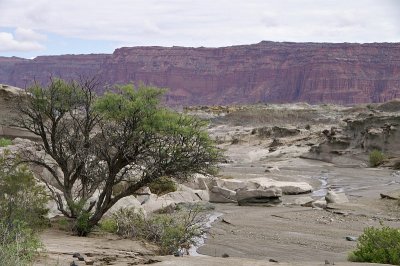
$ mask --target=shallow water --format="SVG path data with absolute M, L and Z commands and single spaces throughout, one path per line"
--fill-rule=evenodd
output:
M 328 175 L 323 175 L 316 178 L 321 182 L 321 185 L 319 189 L 314 191 L 313 191 L 311 196 L 317 197 L 321 197 L 325 196 L 328 190 L 328 186 L 327 188 L 328 182 Z
M 188 251 L 189 255 L 192 256 L 207 256 L 197 252 L 198 248 L 199 248 L 205 244 L 205 240 L 207 239 L 207 235 L 205 234 L 202 235 L 202 236 L 195 239 L 196 244 L 192 246 L 191 247 Z M 210 228 L 211 228 L 212 223 L 216 221 L 221 215 L 222 217 L 222 213 L 214 212 L 216 213 L 212 213 L 207 216 L 207 221 L 205 224 L 205 228 L 209 229 Z

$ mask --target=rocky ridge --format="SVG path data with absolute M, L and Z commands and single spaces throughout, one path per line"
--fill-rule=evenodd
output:
M 289 102 L 329 103 L 348 104 L 372 102 L 383 102 L 400 96 L 400 43 L 379 43 L 363 44 L 341 43 L 336 44 L 324 43 L 306 43 L 270 42 L 264 41 L 257 44 L 217 48 L 155 47 L 136 47 L 116 49 L 113 54 L 42 56 L 31 60 L 25 59 L 0 57 L 0 82 L 16 86 L 24 87 L 35 79 L 43 83 L 48 82 L 50 76 L 60 76 L 64 78 L 75 78 L 79 75 L 89 75 L 98 74 L 107 84 L 140 82 L 170 89 L 166 98 L 167 104 L 176 105 L 222 104 L 268 102 L 276 103 Z

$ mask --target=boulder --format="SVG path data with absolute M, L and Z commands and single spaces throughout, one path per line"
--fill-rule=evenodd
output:
M 213 186 L 209 192 L 209 200 L 210 202 L 219 203 L 236 203 L 236 192 L 232 190 L 226 189 L 228 188 L 224 188 L 217 186 Z
M 209 196 L 209 192 L 206 190 L 194 190 L 195 195 L 202 201 L 206 201 L 208 202 L 210 198 Z
M 316 208 L 326 209 L 327 205 L 327 203 L 325 199 L 319 199 L 321 200 L 317 200 L 311 203 L 311 207 Z
M 105 216 L 109 216 L 116 212 L 120 209 L 125 208 L 133 208 L 139 212 L 142 211 L 145 215 L 145 212 L 140 202 L 133 196 L 129 196 L 119 200 L 119 201 L 106 212 Z
M 308 204 L 310 204 L 315 201 L 314 199 L 308 196 L 304 196 L 306 197 L 300 197 L 295 199 L 294 203 L 295 205 L 306 206 Z
M 400 198 L 400 189 L 396 189 L 398 190 L 387 191 L 389 192 L 384 192 L 380 193 L 381 198 L 385 198 L 395 200 L 399 200 Z
M 56 202 L 52 199 L 51 199 L 47 202 L 46 207 L 48 209 L 47 218 L 51 219 L 58 216 L 63 216 L 62 212 L 59 211 Z
M 20 114 L 16 111 L 16 105 L 17 107 L 21 98 L 19 97 L 25 97 L 24 90 L 23 90 L 19 88 L 6 85 L 0 83 L 0 125 L 9 125 L 15 123 L 16 119 L 18 119 Z
M 253 183 L 255 187 L 263 186 L 266 187 L 277 187 L 281 189 L 283 194 L 290 195 L 301 194 L 308 193 L 312 191 L 312 186 L 309 184 L 305 182 L 295 182 L 277 181 L 272 179 L 266 178 L 257 178 L 249 180 L 249 183 Z
M 220 187 L 226 188 L 230 190 L 236 191 L 240 189 L 246 188 L 248 186 L 247 182 L 241 180 L 233 179 L 220 179 Z
M 146 202 L 149 198 L 151 194 L 151 192 L 150 188 L 146 186 L 141 188 L 135 192 L 136 199 L 142 204 Z
M 199 190 L 208 190 L 208 185 L 206 184 L 211 182 L 211 178 L 201 174 L 195 174 L 190 180 L 184 183 L 184 185 L 191 188 L 192 189 Z
M 148 213 L 151 213 L 170 206 L 175 206 L 175 202 L 171 199 L 163 197 L 159 197 L 159 196 L 155 194 L 151 194 L 148 200 L 143 204 L 142 205 L 143 209 Z
M 150 195 L 148 200 L 143 203 L 142 206 L 147 213 L 151 213 L 169 207 L 173 208 L 176 204 L 183 203 L 192 203 L 201 201 L 200 197 L 195 193 L 199 193 L 199 191 L 193 190 L 187 187 L 179 186 L 180 190 L 173 192 L 168 193 L 164 195 L 160 196 L 153 194 Z M 207 198 L 203 194 L 198 194 L 203 196 L 206 200 Z
M 159 197 L 160 198 L 166 200 L 166 201 L 170 200 L 174 202 L 175 203 L 187 202 L 191 202 L 200 201 L 199 197 L 197 196 L 193 190 L 179 190 L 177 191 L 168 193 Z
M 335 203 L 340 204 L 349 202 L 349 201 L 347 197 L 344 192 L 340 192 L 328 191 L 325 197 L 325 199 L 327 203 Z
M 282 195 L 282 190 L 277 187 L 260 187 L 256 189 L 241 189 L 237 191 L 236 195 L 238 203 L 241 206 L 255 205 L 268 206 L 276 206 L 282 202 L 280 198 Z

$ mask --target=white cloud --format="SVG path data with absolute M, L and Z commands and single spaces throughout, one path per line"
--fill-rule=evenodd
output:
M 42 41 L 46 40 L 46 36 L 38 33 L 32 30 L 33 29 L 21 28 L 17 28 L 14 35 L 16 40 L 19 41 L 24 41 L 28 42 L 37 41 Z
M 88 0 L 84 1 L 74 0 L 0 0 L 0 25 L 6 27 L 36 29 L 42 32 L 83 39 L 112 41 L 117 44 L 138 45 L 161 45 L 170 46 L 174 45 L 193 46 L 220 46 L 236 44 L 254 43 L 262 40 L 285 41 L 348 42 L 400 42 L 400 1 L 392 0 L 323 0 L 246 0 L 170 0 L 166 1 L 156 0 Z M 14 41 L 21 36 L 30 36 L 27 32 L 15 33 Z M 41 39 L 35 39 L 36 45 Z
M 46 39 L 45 36 L 37 33 L 30 29 L 22 28 L 17 28 L 13 34 L 6 32 L 0 32 L 0 51 L 5 52 L 29 51 L 35 51 L 44 49 L 43 45 L 38 42 Z

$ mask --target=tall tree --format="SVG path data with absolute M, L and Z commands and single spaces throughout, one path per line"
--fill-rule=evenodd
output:
M 194 173 L 208 174 L 215 171 L 220 154 L 205 130 L 206 124 L 197 118 L 177 113 L 161 106 L 160 99 L 165 91 L 152 87 L 140 86 L 136 89 L 131 85 L 119 86 L 101 96 L 95 94 L 98 85 L 95 79 L 88 79 L 78 82 L 68 82 L 54 78 L 46 88 L 36 84 L 27 90 L 28 94 L 21 103 L 18 108 L 21 113 L 20 126 L 39 136 L 42 142 L 38 144 L 47 156 L 40 157 L 32 153 L 24 155 L 25 161 L 46 168 L 51 174 L 51 180 L 43 178 L 60 210 L 66 216 L 78 220 L 77 233 L 84 236 L 118 200 L 134 194 L 138 189 L 163 176 L 167 176 L 182 180 L 186 179 Z M 45 158 L 50 156 L 52 160 Z

